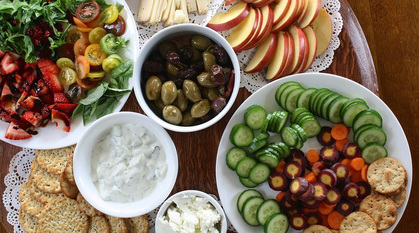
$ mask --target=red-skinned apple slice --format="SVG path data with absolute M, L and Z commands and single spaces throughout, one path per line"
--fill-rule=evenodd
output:
M 211 28 L 216 31 L 221 31 L 228 30 L 240 24 L 246 17 L 249 14 L 250 8 L 249 4 L 242 2 L 240 2 L 233 6 L 227 11 L 223 13 L 219 13 L 217 14 L 208 22 L 207 27 Z
M 284 16 L 278 23 L 274 24 L 273 29 L 272 27 L 272 32 L 278 32 L 289 26 L 293 23 L 294 23 L 296 13 L 297 13 L 300 0 L 292 0 L 289 7 Z
M 271 81 L 272 80 L 278 79 L 284 72 L 285 68 L 289 69 L 288 68 L 287 65 L 287 61 L 290 56 L 290 52 L 292 53 L 290 45 L 290 38 L 292 41 L 292 39 L 287 32 L 282 31 L 277 34 L 278 40 L 277 45 L 277 49 L 276 49 L 272 59 L 268 65 L 268 71 L 267 69 L 266 79 Z
M 303 18 L 306 13 L 308 5 L 308 2 L 312 0 L 303 0 L 302 3 L 302 5 L 300 9 L 300 12 L 296 13 L 298 14 L 297 17 L 296 21 L 299 22 L 300 19 Z
M 297 21 L 301 28 L 304 28 L 308 26 L 315 20 L 319 13 L 321 6 L 321 0 L 307 0 L 307 9 L 305 13 Z
M 295 53 L 294 56 L 292 63 L 288 72 L 288 74 L 292 74 L 296 72 L 304 61 L 305 56 L 307 56 L 308 52 L 308 43 L 306 35 L 298 25 L 291 25 L 287 30 L 293 38 L 294 40 Z
M 317 39 L 317 49 L 316 56 L 317 56 L 325 52 L 329 45 L 332 37 L 332 23 L 331 19 L 329 15 L 325 9 L 321 8 L 318 15 L 314 21 L 313 20 L 312 26 L 315 32 Z
M 261 13 L 260 19 L 261 17 L 262 21 L 261 19 L 261 25 L 262 27 L 257 36 L 253 39 L 246 45 L 244 49 L 250 49 L 259 46 L 269 35 L 271 31 L 273 24 L 273 10 L 271 6 L 270 5 L 266 5 L 265 7 L 259 8 Z
M 257 20 L 258 24 L 256 30 L 252 36 L 246 43 L 246 44 L 236 50 L 237 53 L 242 51 L 247 50 L 255 46 L 251 46 L 253 45 L 254 41 L 256 41 L 259 35 L 264 27 L 263 16 L 261 8 L 252 7 L 257 11 Z
M 277 4 L 273 7 L 274 15 L 274 24 L 277 24 L 286 14 L 289 8 L 290 4 L 292 0 L 279 0 Z
M 269 35 L 264 41 L 257 49 L 247 66 L 246 66 L 244 70 L 245 72 L 250 73 L 258 72 L 265 68 L 269 63 L 272 59 L 274 55 L 277 48 L 278 42 L 278 38 L 276 33 L 270 33 Z
M 242 47 L 247 44 L 247 42 L 251 39 L 255 32 L 257 28 L 258 24 L 258 11 L 253 8 L 250 8 L 250 11 L 248 16 L 231 32 L 227 39 L 227 40 L 232 47 L 235 52 L 241 51 Z
M 252 5 L 256 7 L 260 8 L 264 6 L 268 5 L 274 1 L 275 0 L 254 0 L 256 1 L 252 1 Z
M 299 72 L 304 72 L 308 70 L 312 64 L 316 56 L 317 50 L 317 38 L 313 28 L 312 28 L 308 26 L 302 29 L 304 33 L 305 33 L 307 37 L 309 50 L 307 63 L 303 69 L 299 70 Z

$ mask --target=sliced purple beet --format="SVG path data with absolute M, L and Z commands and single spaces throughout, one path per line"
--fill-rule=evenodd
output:
M 306 201 L 302 201 L 303 207 L 310 209 L 314 209 L 315 208 L 319 205 L 320 201 L 316 200 L 314 198 Z
M 332 128 L 327 126 L 323 126 L 325 127 L 322 127 L 320 132 L 317 136 L 317 139 L 319 143 L 323 146 L 330 146 L 334 144 L 335 143 L 335 139 L 331 136 L 331 130 Z
M 306 190 L 306 191 L 299 196 L 299 199 L 303 201 L 314 200 L 314 198 L 313 200 L 315 190 L 314 189 L 313 185 L 310 183 L 309 182 Z
M 337 204 L 336 209 L 339 213 L 345 216 L 346 216 L 353 212 L 354 208 L 355 208 L 355 204 L 349 200 L 343 199 Z
M 336 174 L 338 183 L 340 183 L 346 180 L 349 175 L 349 170 L 348 166 L 345 165 L 341 163 L 335 163 L 330 167 L 335 173 Z
M 343 196 L 351 200 L 355 200 L 359 198 L 360 190 L 357 184 L 353 183 L 354 182 L 350 182 L 346 184 L 343 189 Z
M 320 157 L 324 163 L 329 164 L 329 165 L 333 164 L 337 162 L 339 158 L 339 151 L 335 148 L 337 147 L 331 146 L 324 146 L 320 151 Z
M 362 199 L 368 196 L 371 192 L 371 187 L 368 183 L 364 181 L 362 181 L 355 183 L 358 185 L 360 192 L 358 198 Z
M 347 142 L 343 147 L 342 152 L 345 158 L 347 158 L 352 159 L 357 157 L 361 157 L 361 150 L 355 143 L 351 142 Z
M 330 188 L 335 186 L 337 182 L 337 178 L 336 174 L 333 170 L 326 168 L 321 171 L 320 172 L 317 177 L 318 181 L 319 181 L 326 185 L 326 187 Z
M 295 214 L 290 217 L 290 224 L 293 229 L 297 230 L 301 230 L 307 227 L 308 225 L 307 219 L 305 215 L 300 213 L 299 214 Z
M 271 174 L 268 180 L 268 185 L 269 183 L 270 188 L 276 191 L 283 191 L 287 189 L 289 184 L 288 180 L 284 174 L 280 172 L 275 172 Z
M 325 203 L 330 205 L 334 205 L 338 203 L 341 199 L 341 194 L 339 190 L 335 187 L 333 187 L 329 189 L 324 200 Z
M 310 225 L 321 225 L 322 223 L 322 221 L 320 213 L 316 212 L 310 212 L 306 214 L 305 214 L 307 219 L 307 223 Z
M 298 196 L 302 194 L 307 190 L 309 182 L 303 177 L 297 177 L 291 181 L 290 184 L 290 192 L 293 194 Z
M 313 198 L 318 201 L 321 201 L 325 199 L 327 193 L 327 189 L 326 185 L 321 182 L 317 181 L 313 183 L 314 193 L 314 194 Z
M 290 179 L 294 179 L 302 174 L 303 169 L 302 165 L 295 161 L 291 161 L 286 164 L 284 168 L 284 173 L 286 177 Z

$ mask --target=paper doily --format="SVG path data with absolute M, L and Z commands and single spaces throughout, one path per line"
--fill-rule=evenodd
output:
M 339 12 L 341 4 L 340 4 L 339 0 L 322 0 L 322 7 L 328 12 L 331 17 L 333 28 L 332 39 L 327 50 L 316 58 L 311 66 L 306 72 L 319 72 L 325 70 L 331 65 L 334 56 L 334 52 L 340 45 L 340 41 L 338 37 L 343 27 L 343 21 L 340 13 Z M 237 54 L 241 69 L 241 80 L 240 87 L 245 87 L 249 92 L 253 93 L 270 82 L 264 78 L 265 74 L 265 71 L 252 74 L 243 72 L 243 69 L 250 60 L 255 49 L 250 49 Z M 205 26 L 214 15 L 219 12 L 224 12 L 231 6 L 224 6 L 224 0 L 212 0 L 210 4 L 209 9 L 206 15 L 190 14 L 190 23 L 196 23 Z M 161 24 L 153 26 L 145 26 L 137 24 L 139 38 L 140 48 L 141 49 L 145 42 L 152 37 L 155 33 L 164 28 Z M 127 2 L 131 9 L 138 9 L 138 4 L 133 0 L 128 0 Z M 225 36 L 229 34 L 225 32 L 220 33 Z M 133 12 L 134 17 L 136 17 L 136 12 Z
M 30 167 L 33 160 L 35 156 L 35 149 L 30 149 L 24 148 L 23 150 L 14 155 L 9 165 L 9 173 L 5 176 L 4 181 L 6 188 L 3 194 L 3 203 L 5 208 L 8 212 L 7 216 L 7 220 L 14 228 L 14 233 L 25 233 L 20 224 L 19 219 L 19 211 L 20 207 L 19 200 L 19 194 L 20 188 L 23 183 L 27 181 L 30 173 Z M 156 216 L 160 206 L 148 214 L 149 219 L 150 233 L 155 233 L 154 228 L 156 220 Z M 217 196 L 213 194 L 210 195 L 222 205 Z M 228 229 L 234 231 L 233 227 L 229 222 Z

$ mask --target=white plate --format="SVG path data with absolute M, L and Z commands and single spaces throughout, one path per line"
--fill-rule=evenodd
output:
M 82 118 L 81 116 L 71 122 L 71 128 L 70 132 L 65 132 L 56 128 L 55 123 L 50 122 L 46 127 L 37 128 L 38 134 L 26 140 L 10 140 L 5 138 L 5 133 L 9 123 L 0 121 L 0 140 L 1 140 L 13 145 L 26 148 L 39 149 L 49 149 L 60 148 L 75 144 L 77 143 L 80 136 L 84 133 L 86 129 L 92 122 L 86 125 L 83 125 Z M 128 6 L 124 0 L 113 0 L 108 2 L 116 2 L 122 4 L 124 7 L 120 14 L 126 20 L 126 31 L 122 37 L 125 39 L 130 41 L 124 51 L 117 53 L 124 59 L 129 58 L 133 60 L 134 68 L 133 74 L 137 74 L 135 64 L 139 47 L 139 40 L 135 21 L 131 12 Z M 129 97 L 129 93 L 123 96 L 115 108 L 114 112 L 119 112 Z M 129 79 L 129 89 L 133 89 L 133 80 L 135 77 Z
M 243 116 L 246 109 L 251 105 L 258 104 L 264 107 L 269 112 L 280 108 L 276 102 L 274 96 L 276 88 L 283 83 L 289 81 L 296 81 L 306 88 L 312 87 L 317 88 L 328 88 L 341 94 L 347 97 L 361 97 L 368 103 L 369 107 L 378 111 L 381 115 L 383 119 L 383 129 L 386 133 L 387 137 L 386 147 L 388 151 L 389 156 L 397 159 L 405 168 L 408 175 L 407 192 L 406 201 L 398 210 L 398 217 L 396 223 L 390 228 L 383 232 L 392 232 L 402 216 L 409 198 L 412 182 L 412 166 L 411 155 L 407 139 L 401 126 L 396 117 L 383 101 L 365 87 L 351 80 L 336 75 L 317 73 L 305 73 L 291 76 L 277 80 L 265 86 L 253 94 L 245 101 L 241 105 L 234 114 L 227 125 L 221 139 L 217 153 L 216 172 L 217 187 L 221 201 L 228 218 L 238 232 L 263 232 L 263 227 L 253 227 L 245 223 L 237 210 L 236 203 L 239 194 L 246 189 L 239 181 L 238 177 L 235 172 L 229 169 L 226 164 L 226 152 L 233 146 L 229 140 L 229 135 L 232 128 L 237 123 L 244 122 Z M 278 192 L 271 189 L 266 182 L 256 188 L 262 193 L 265 198 L 274 198 Z M 311 148 L 319 149 L 321 147 L 315 138 L 307 140 L 302 149 L 305 152 Z M 331 123 L 319 118 L 321 125 L 332 125 Z M 300 232 L 294 230 L 290 227 L 289 232 Z

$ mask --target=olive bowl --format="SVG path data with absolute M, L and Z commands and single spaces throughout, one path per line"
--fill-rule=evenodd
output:
M 149 39 L 140 50 L 136 64 L 137 67 L 134 82 L 134 90 L 136 98 L 145 114 L 166 129 L 177 132 L 193 132 L 205 129 L 213 125 L 226 115 L 233 105 L 238 93 L 240 86 L 240 66 L 236 54 L 225 38 L 215 31 L 207 27 L 195 24 L 181 24 L 168 27 L 158 32 Z M 215 115 L 213 114 L 210 119 L 202 120 L 204 118 L 198 118 L 200 119 L 199 123 L 188 126 L 180 124 L 174 124 L 167 121 L 163 118 L 163 111 L 157 108 L 153 102 L 147 99 L 145 87 L 147 79 L 151 76 L 143 75 L 144 64 L 148 58 L 158 47 L 161 43 L 169 38 L 186 35 L 202 35 L 221 47 L 226 51 L 231 62 L 231 66 L 233 73 L 231 77 L 233 80 L 229 83 L 234 85 L 233 86 L 231 93 L 223 109 Z

